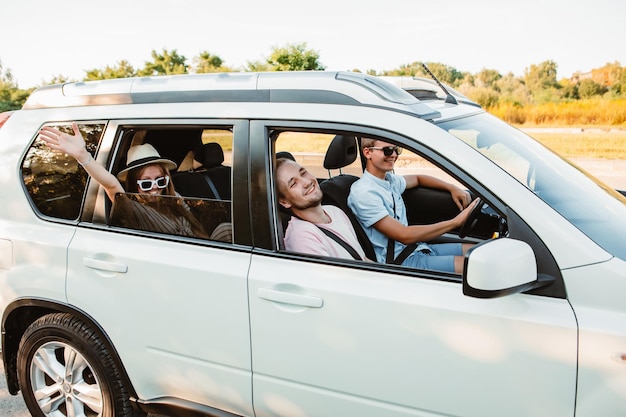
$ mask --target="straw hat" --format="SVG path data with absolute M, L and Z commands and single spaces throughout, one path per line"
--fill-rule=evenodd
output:
M 170 170 L 177 168 L 177 164 L 169 159 L 162 158 L 154 147 L 150 144 L 143 144 L 130 147 L 127 154 L 127 167 L 117 174 L 118 179 L 125 182 L 128 172 L 132 169 L 151 164 L 157 164 L 159 163 L 165 165 Z

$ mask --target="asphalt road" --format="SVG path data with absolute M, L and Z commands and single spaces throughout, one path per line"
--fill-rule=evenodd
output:
M 5 417 L 31 417 L 21 396 L 22 395 L 14 396 L 9 393 L 7 389 L 6 380 L 2 361 L 0 361 L 0 416 Z

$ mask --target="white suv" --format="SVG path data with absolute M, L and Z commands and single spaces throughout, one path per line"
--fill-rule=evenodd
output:
M 2 352 L 10 394 L 21 392 L 33 416 L 134 416 L 152 412 L 171 415 L 244 416 L 505 416 L 626 416 L 626 200 L 622 194 L 610 189 L 517 130 L 450 92 L 416 97 L 380 78 L 348 72 L 214 74 L 113 80 L 48 86 L 33 92 L 23 109 L 0 118 L 0 214 L 0 310 L 2 314 Z M 336 204 L 355 220 L 345 203 L 350 184 L 363 173 L 358 143 L 362 137 L 376 138 L 403 147 L 396 173 L 426 172 L 460 184 L 483 201 L 463 228 L 443 236 L 440 241 L 478 243 L 466 257 L 464 275 L 287 252 L 282 242 L 286 217 L 278 206 L 273 175 L 277 152 L 286 150 L 319 179 L 326 204 Z M 126 152 L 132 143 L 149 143 L 180 167 L 171 177 L 181 197 L 211 237 L 190 237 L 141 226 L 115 205 L 74 159 L 46 147 L 37 135 L 43 125 L 67 129 L 76 120 L 95 159 L 115 174 L 125 167 Z M 457 210 L 448 195 L 427 189 L 411 189 L 403 195 L 413 224 L 449 219 Z M 188 170 L 190 155 L 201 154 L 206 170 Z M 369 254 L 372 246 L 355 221 L 360 243 Z M 226 223 L 230 228 L 213 233 Z

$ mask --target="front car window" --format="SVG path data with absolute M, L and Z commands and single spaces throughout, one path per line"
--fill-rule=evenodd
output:
M 22 176 L 24 185 L 34 206 L 42 215 L 68 220 L 78 220 L 80 213 L 88 176 L 85 170 L 77 163 L 75 159 L 63 153 L 49 149 L 43 141 L 37 138 L 30 147 L 22 164 Z M 86 148 L 94 156 L 104 129 L 104 124 L 79 124 L 79 128 L 82 134 L 86 139 Z M 65 132 L 73 134 L 70 124 L 49 124 Z
M 479 151 L 530 190 L 603 248 L 619 258 L 626 260 L 626 249 L 623 245 L 623 237 L 626 233 L 626 198 L 597 179 L 552 152 L 521 131 L 486 113 L 482 113 L 463 118 L 440 123 L 441 127 Z

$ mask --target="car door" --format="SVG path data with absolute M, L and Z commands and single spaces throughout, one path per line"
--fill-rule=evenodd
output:
M 483 417 L 487 415 L 536 416 L 574 415 L 576 380 L 577 331 L 574 313 L 565 298 L 523 294 L 487 300 L 463 296 L 460 276 L 340 259 L 317 258 L 268 248 L 255 250 L 250 267 L 249 289 L 255 414 L 259 416 L 322 416 L 345 415 L 372 416 L 446 415 Z M 280 230 L 275 230 L 270 234 L 280 237 Z M 278 220 L 264 223 L 280 225 Z M 268 191 L 271 201 L 276 198 Z
M 69 249 L 67 285 L 67 300 L 78 308 L 88 312 L 108 336 L 119 355 L 140 400 L 151 401 L 162 399 L 177 402 L 181 400 L 225 410 L 240 415 L 251 415 L 251 372 L 247 293 L 247 275 L 250 258 L 250 246 L 238 243 L 236 235 L 233 243 L 228 243 L 100 224 L 95 220 L 83 222 L 78 228 Z M 97 193 L 96 213 L 100 209 L 105 195 L 100 189 Z M 112 123 L 108 139 L 109 144 L 118 127 Z M 237 227 L 237 216 L 232 214 L 233 228 Z M 106 160 L 106 148 L 97 160 Z M 231 207 L 231 201 L 218 203 Z M 235 193 L 232 202 L 233 207 L 237 205 Z M 241 223 L 241 230 L 249 229 Z M 242 222 L 249 221 L 244 215 Z
M 403 274 L 360 267 L 269 255 L 254 255 L 251 265 L 250 295 L 255 405 L 257 416 L 294 415 L 320 416 L 335 415 L 383 416 L 416 415 L 419 411 L 435 415 L 481 416 L 487 415 L 538 416 L 573 415 L 576 374 L 576 325 L 571 309 L 566 300 L 521 294 L 492 300 L 473 299 L 462 295 L 460 284 L 420 274 Z

